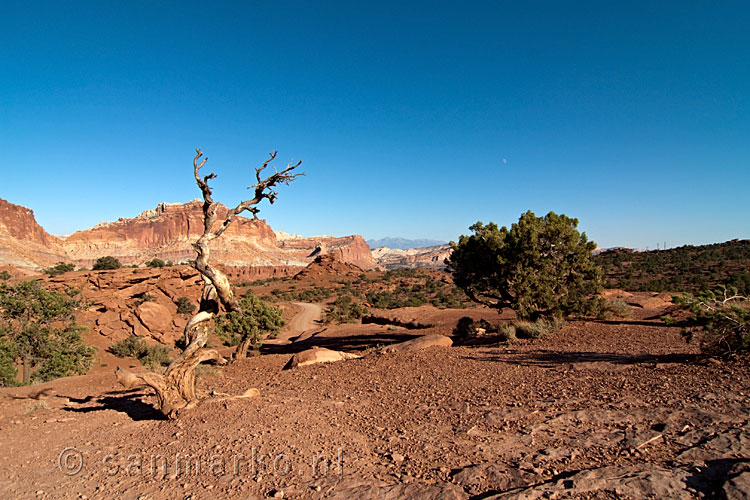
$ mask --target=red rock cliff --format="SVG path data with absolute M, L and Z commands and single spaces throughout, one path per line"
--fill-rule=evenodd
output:
M 203 231 L 202 203 L 198 200 L 184 204 L 160 204 L 154 209 L 148 210 L 131 219 L 123 219 L 110 223 L 104 223 L 87 230 L 74 233 L 62 243 L 67 253 L 79 266 L 89 267 L 101 256 L 110 255 L 117 258 L 125 265 L 134 264 L 140 265 L 154 258 L 179 262 L 194 258 L 195 253 L 191 245 Z M 299 267 L 307 265 L 316 255 L 334 253 L 341 261 L 353 263 L 364 268 L 378 267 L 362 236 L 296 238 L 291 241 L 278 241 L 275 233 L 264 221 L 238 216 L 222 237 L 212 241 L 212 257 L 214 261 L 228 267 L 242 268 L 249 266 L 282 267 Z M 226 207 L 220 205 L 219 218 L 226 214 Z
M 0 263 L 32 268 L 50 266 L 57 262 L 66 260 L 60 239 L 46 232 L 36 221 L 32 210 L 22 206 L 0 199 Z
M 195 258 L 195 252 L 191 245 L 203 231 L 202 202 L 196 200 L 185 204 L 161 204 L 132 218 L 124 218 L 75 233 L 62 240 L 46 233 L 36 222 L 31 211 L 23 207 L 5 203 L 12 208 L 0 213 L 0 221 L 7 220 L 5 226 L 0 225 L 0 259 L 6 254 L 5 263 L 25 262 L 26 267 L 44 267 L 62 260 L 74 262 L 79 267 L 91 267 L 98 258 L 109 255 L 119 259 L 123 265 L 141 265 L 154 258 L 177 263 Z M 283 269 L 283 274 L 294 274 L 294 268 L 304 267 L 318 255 L 333 254 L 342 261 L 352 263 L 366 269 L 378 266 L 362 236 L 293 238 L 279 242 L 274 231 L 264 221 L 238 216 L 224 234 L 212 243 L 212 262 L 223 265 L 231 274 L 247 278 L 264 275 L 273 276 L 278 273 L 270 268 Z M 249 266 L 265 268 L 262 272 L 242 271 Z M 35 246 L 31 251 L 21 252 L 31 241 Z M 219 218 L 226 214 L 226 207 L 220 205 Z

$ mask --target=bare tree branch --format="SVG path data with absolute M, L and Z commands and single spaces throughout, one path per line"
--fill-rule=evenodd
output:
M 303 173 L 291 173 L 301 165 L 301 160 L 295 164 L 290 163 L 280 172 L 276 171 L 269 177 L 261 180 L 261 173 L 276 158 L 277 152 L 273 151 L 261 167 L 254 169 L 257 183 L 249 188 L 254 190 L 254 198 L 240 202 L 235 208 L 228 210 L 219 227 L 215 229 L 219 204 L 213 201 L 209 181 L 217 177 L 213 172 L 201 178 L 200 169 L 206 164 L 207 158 L 198 163 L 204 154 L 197 148 L 193 163 L 194 177 L 203 197 L 204 231 L 193 246 L 197 254 L 194 266 L 203 276 L 204 287 L 199 310 L 188 322 L 185 328 L 184 337 L 187 344 L 182 354 L 169 365 L 164 375 L 151 373 L 133 374 L 125 370 L 117 370 L 118 381 L 126 387 L 147 386 L 153 388 L 157 396 L 157 405 L 161 412 L 169 418 L 176 418 L 179 410 L 195 406 L 201 399 L 195 388 L 195 369 L 201 362 L 212 360 L 222 363 L 226 362 L 215 350 L 205 349 L 210 322 L 223 306 L 225 310 L 241 312 L 241 308 L 235 297 L 230 283 L 226 275 L 210 263 L 210 242 L 221 235 L 240 213 L 248 210 L 255 218 L 260 210 L 255 206 L 267 198 L 271 204 L 278 197 L 274 187 L 280 184 L 289 184 Z M 252 389 L 237 397 L 251 397 L 258 394 L 258 390 Z M 241 343 L 234 355 L 245 354 L 246 348 Z

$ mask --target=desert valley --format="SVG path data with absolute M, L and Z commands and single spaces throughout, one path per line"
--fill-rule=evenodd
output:
M 200 202 L 162 204 L 131 219 L 122 219 L 59 238 L 40 228 L 29 209 L 0 200 L 0 269 L 7 285 L 35 279 L 45 289 L 78 296 L 77 323 L 84 326 L 83 341 L 96 349 L 88 373 L 1 389 L 0 428 L 7 440 L 0 456 L 0 496 L 7 498 L 457 498 L 597 498 L 746 498 L 750 487 L 750 440 L 748 358 L 743 352 L 725 360 L 703 354 L 699 337 L 688 344 L 681 334 L 680 311 L 669 292 L 643 290 L 635 254 L 619 251 L 603 258 L 609 285 L 600 295 L 620 308 L 608 315 L 571 317 L 554 332 L 525 335 L 512 309 L 494 309 L 471 301 L 455 284 L 444 260 L 452 253 L 448 246 L 419 249 L 370 249 L 361 236 L 305 238 L 274 231 L 261 220 L 238 217 L 212 248 L 214 262 L 229 278 L 239 297 L 249 293 L 280 309 L 285 325 L 250 348 L 250 356 L 227 363 L 207 363 L 196 369 L 197 388 L 207 399 L 166 419 L 151 388 L 118 384 L 115 369 L 137 374 L 162 370 L 179 355 L 190 312 L 200 303 L 204 280 L 192 264 L 194 242 L 204 229 Z M 745 270 L 747 241 L 720 246 L 737 258 L 719 268 Z M 234 349 L 212 330 L 208 342 L 222 359 L 231 359 Z M 91 270 L 99 258 L 113 257 L 123 265 L 117 269 Z M 63 272 L 49 272 L 59 263 L 73 264 Z M 165 356 L 161 359 L 139 355 L 138 349 Z M 705 278 L 721 281 L 713 256 L 714 272 Z M 626 277 L 633 286 L 628 290 L 616 288 Z M 502 326 L 516 324 L 517 335 Z

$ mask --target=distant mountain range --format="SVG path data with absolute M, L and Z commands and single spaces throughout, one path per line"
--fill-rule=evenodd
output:
M 373 239 L 365 240 L 371 249 L 383 247 L 394 249 L 403 249 L 422 248 L 448 244 L 444 241 L 424 239 L 409 239 L 398 237 L 386 237 L 381 239 Z

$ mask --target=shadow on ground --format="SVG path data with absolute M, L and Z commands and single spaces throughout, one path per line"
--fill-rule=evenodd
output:
M 552 368 L 557 366 L 581 363 L 606 363 L 622 365 L 629 365 L 642 364 L 651 365 L 673 363 L 680 363 L 685 364 L 698 362 L 702 360 L 701 355 L 691 354 L 631 354 L 576 351 L 564 352 L 548 350 L 540 350 L 526 351 L 509 349 L 500 354 L 468 356 L 464 358 L 485 361 L 490 361 L 525 366 L 535 366 L 547 368 Z
M 154 420 L 165 420 L 165 416 L 154 408 L 151 404 L 145 403 L 140 399 L 148 395 L 138 390 L 134 391 L 114 391 L 97 398 L 90 396 L 83 398 L 66 397 L 70 402 L 79 406 L 76 407 L 66 407 L 62 410 L 77 413 L 86 413 L 107 410 L 113 410 L 127 414 L 133 421 Z M 84 406 L 93 402 L 99 404 L 96 406 Z

